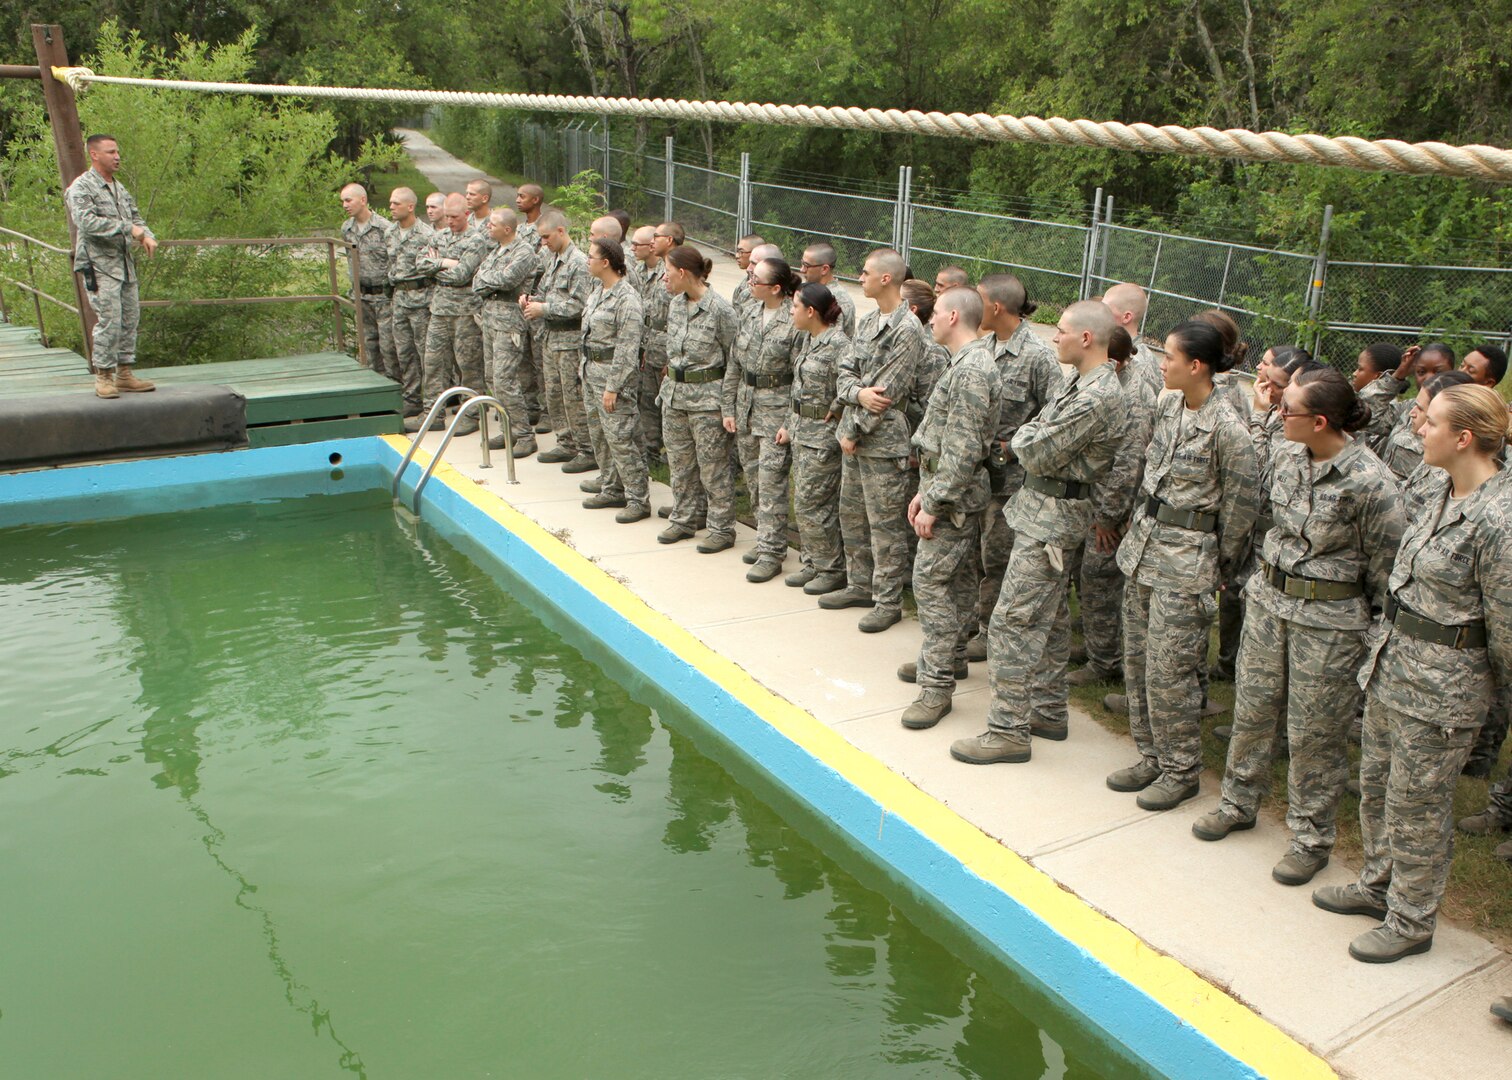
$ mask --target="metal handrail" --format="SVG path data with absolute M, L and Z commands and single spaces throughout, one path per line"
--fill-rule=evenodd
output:
M 451 387 L 439 395 L 424 418 L 395 476 L 391 489 L 391 496 L 397 503 L 401 480 L 407 468 L 418 450 L 424 434 L 429 431 L 437 416 L 453 398 L 460 396 L 477 397 L 477 391 L 469 387 L 459 385 Z
M 493 396 L 477 395 L 464 402 L 446 430 L 441 443 L 432 457 L 413 493 L 411 510 L 418 518 L 422 492 L 440 462 L 456 431 L 469 409 L 478 407 L 480 419 L 479 429 L 482 435 L 483 467 L 490 467 L 487 440 L 486 422 L 481 419 L 485 414 L 484 410 L 491 407 L 497 411 L 505 434 L 507 457 L 507 483 L 517 484 L 512 449 L 512 440 L 508 415 L 502 404 Z M 417 433 L 415 443 L 419 442 L 423 431 Z

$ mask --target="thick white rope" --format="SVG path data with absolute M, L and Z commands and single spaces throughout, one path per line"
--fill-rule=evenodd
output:
M 86 67 L 52 68 L 53 76 L 79 92 L 89 84 L 311 98 L 380 101 L 416 105 L 436 104 L 637 117 L 883 131 L 895 133 L 1203 156 L 1257 162 L 1282 162 L 1423 175 L 1443 175 L 1512 183 L 1512 151 L 1484 145 L 1456 146 L 1438 142 L 1409 143 L 1402 141 L 1266 132 L 1064 119 L 815 106 L 530 94 L 225 83 L 99 76 Z

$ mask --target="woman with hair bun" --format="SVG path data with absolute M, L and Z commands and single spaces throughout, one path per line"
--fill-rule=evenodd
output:
M 1274 524 L 1265 535 L 1257 571 L 1246 584 L 1247 611 L 1239 652 L 1233 725 L 1219 806 L 1193 823 L 1193 834 L 1210 842 L 1254 826 L 1260 800 L 1270 788 L 1279 714 L 1285 716 L 1289 749 L 1287 824 L 1294 834 L 1288 851 L 1272 871 L 1273 879 L 1288 885 L 1306 884 L 1329 860 L 1336 836 L 1335 811 L 1348 774 L 1347 733 L 1358 712 L 1362 692 L 1348 673 L 1359 671 L 1374 610 L 1384 609 L 1387 582 L 1405 524 L 1401 500 L 1389 470 L 1352 434 L 1368 426 L 1371 413 L 1342 373 L 1326 368 L 1302 373 L 1284 390 L 1279 412 L 1284 440 L 1275 444 L 1261 474 Z
M 615 521 L 627 525 L 650 517 L 648 472 L 646 460 L 637 443 L 639 366 L 643 327 L 640 295 L 626 278 L 626 261 L 619 241 L 605 238 L 589 242 L 587 268 L 602 287 L 591 292 L 582 316 L 583 349 L 582 390 L 592 446 L 602 471 L 596 481 L 585 482 L 583 489 L 592 492 L 583 505 L 588 509 L 620 508 Z
M 664 284 L 671 297 L 667 326 L 667 370 L 658 399 L 663 408 L 663 432 L 675 501 L 668 527 L 658 535 L 659 542 L 670 544 L 694 537 L 698 477 L 707 497 L 707 535 L 696 547 L 700 553 L 715 553 L 733 547 L 735 508 L 734 479 L 730 461 L 731 438 L 722 416 L 722 385 L 736 333 L 735 315 L 731 303 L 707 287 L 712 263 L 691 246 L 677 246 L 667 251 Z
M 1508 406 L 1495 392 L 1481 385 L 1458 385 L 1442 391 L 1430 402 L 1422 428 L 1424 461 L 1437 470 L 1422 507 L 1409 521 L 1390 576 L 1384 619 L 1359 676 L 1367 697 L 1362 744 L 1360 821 L 1365 863 L 1355 884 L 1319 888 L 1313 895 L 1315 905 L 1336 913 L 1369 915 L 1383 924 L 1353 939 L 1349 954 L 1362 962 L 1385 963 L 1430 949 L 1452 855 L 1452 813 L 1456 782 L 1495 690 L 1512 686 L 1512 524 L 1501 457 L 1508 438 Z
M 794 358 L 803 335 L 793 324 L 791 299 L 802 282 L 783 259 L 770 257 L 752 266 L 749 278 L 751 298 L 739 327 L 735 346 L 723 382 L 724 428 L 733 435 L 757 522 L 757 543 L 744 559 L 752 565 L 746 576 L 753 584 L 769 581 L 780 573 L 787 550 L 790 451 L 788 445 L 775 438 L 788 417 Z
M 1201 667 L 1205 662 L 1217 590 L 1242 560 L 1256 514 L 1258 471 L 1253 443 L 1243 424 L 1217 391 L 1213 379 L 1232 365 L 1219 332 L 1207 323 L 1191 321 L 1178 325 L 1166 338 L 1162 372 L 1167 393 L 1158 400 L 1144 478 L 1130 529 L 1119 546 L 1118 564 L 1128 580 L 1124 592 L 1124 662 L 1131 731 L 1141 760 L 1108 776 L 1107 785 L 1115 791 L 1140 792 L 1137 805 L 1146 810 L 1171 809 L 1197 794 L 1201 766 Z
M 791 304 L 793 326 L 804 335 L 794 367 L 788 418 L 776 441 L 792 445 L 792 509 L 802 545 L 802 566 L 784 579 L 786 586 L 803 588 L 806 594 L 818 596 L 846 587 L 843 541 L 838 517 L 842 456 L 835 432 L 844 406 L 837 398 L 836 380 L 839 360 L 850 347 L 850 339 L 843 330 L 843 309 L 827 285 L 811 283 L 801 286 Z

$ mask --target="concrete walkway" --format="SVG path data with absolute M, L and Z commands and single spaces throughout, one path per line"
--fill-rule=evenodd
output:
M 659 545 L 660 518 L 624 527 L 609 512 L 583 510 L 576 477 L 529 458 L 518 463 L 519 486 L 506 487 L 503 467 L 480 471 L 477 442 L 459 439 L 447 452 L 448 463 L 545 527 L 775 692 L 790 700 L 1055 879 L 1063 887 L 1208 979 L 1326 1058 L 1342 1075 L 1381 1079 L 1501 1075 L 1512 1043 L 1512 1031 L 1487 1012 L 1492 998 L 1512 992 L 1512 957 L 1475 934 L 1441 922 L 1432 952 L 1385 966 L 1362 965 L 1346 955 L 1347 944 L 1371 922 L 1322 912 L 1310 903 L 1310 888 L 1290 889 L 1273 882 L 1268 871 L 1288 845 L 1285 828 L 1265 817 L 1257 828 L 1215 844 L 1194 840 L 1189 825 L 1216 803 L 1217 777 L 1204 775 L 1202 796 L 1173 811 L 1152 815 L 1103 785 L 1104 775 L 1133 761 L 1132 744 L 1074 709 L 1066 743 L 1036 741 L 1031 764 L 972 768 L 949 758 L 949 742 L 985 729 L 987 688 L 985 668 L 977 664 L 956 692 L 954 712 L 932 731 L 907 732 L 898 719 L 916 691 L 895 678 L 898 663 L 916 658 L 921 638 L 913 618 L 874 637 L 856 631 L 857 611 L 826 611 L 779 579 L 762 585 L 747 584 L 740 555 L 753 544 L 753 532 L 740 526 L 735 550 L 700 556 L 690 543 Z M 717 261 L 714 285 L 727 296 L 739 276 L 732 260 Z M 1354 874 L 1337 864 L 1319 874 L 1316 884 L 1348 883 Z M 653 483 L 653 505 L 670 502 L 668 489 Z M 423 445 L 434 451 L 441 433 L 430 433 Z

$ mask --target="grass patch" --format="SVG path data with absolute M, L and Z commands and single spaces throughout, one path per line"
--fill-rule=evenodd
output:
M 374 172 L 371 176 L 370 205 L 387 215 L 390 196 L 396 187 L 409 187 L 417 193 L 417 210 L 424 219 L 424 198 L 436 188 L 414 165 L 412 161 L 406 154 L 392 171 Z

